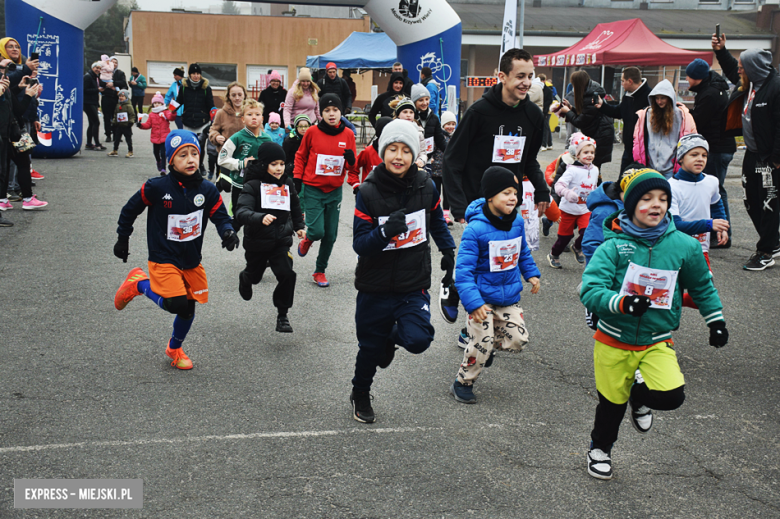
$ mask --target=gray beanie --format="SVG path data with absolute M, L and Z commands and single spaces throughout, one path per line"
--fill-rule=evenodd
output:
M 420 99 L 424 97 L 430 97 L 430 93 L 426 87 L 419 83 L 413 85 L 411 91 L 411 99 L 414 104 Z
M 126 98 L 128 100 L 132 98 L 130 91 L 127 89 L 121 89 L 117 92 L 117 96 L 120 95 L 124 95 Z
M 408 146 L 412 152 L 413 156 L 413 161 L 418 156 L 420 144 L 419 140 L 420 138 L 419 133 L 414 122 L 403 120 L 393 120 L 386 125 L 383 129 L 379 141 L 379 155 L 384 161 L 384 153 L 387 147 L 392 143 L 399 142 Z
M 707 140 L 700 134 L 694 133 L 683 136 L 678 142 L 676 156 L 678 163 L 681 162 L 686 153 L 687 153 L 693 149 L 699 147 L 703 148 L 709 152 L 709 146 Z

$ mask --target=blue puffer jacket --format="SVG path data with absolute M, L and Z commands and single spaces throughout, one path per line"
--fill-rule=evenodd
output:
M 614 182 L 604 182 L 587 197 L 587 207 L 591 214 L 588 226 L 585 231 L 582 243 L 582 251 L 586 258 L 586 262 L 589 262 L 596 249 L 604 240 L 604 235 L 602 225 L 605 219 L 612 214 L 624 208 L 624 204 L 620 198 L 613 199 L 607 194 L 607 190 L 617 193 L 616 186 Z
M 523 289 L 521 275 L 527 280 L 533 277 L 540 277 L 540 272 L 533 259 L 525 238 L 523 219 L 519 215 L 515 218 L 510 231 L 502 231 L 493 226 L 483 212 L 483 207 L 486 203 L 483 197 L 472 202 L 466 210 L 466 220 L 468 224 L 462 236 L 457 259 L 455 284 L 465 309 L 470 313 L 485 304 L 492 304 L 498 306 L 508 306 L 520 302 L 520 293 Z M 489 242 L 517 239 L 522 239 L 517 261 L 517 267 L 500 272 L 491 272 L 489 260 Z

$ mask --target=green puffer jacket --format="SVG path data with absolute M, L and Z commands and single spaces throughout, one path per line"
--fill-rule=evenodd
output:
M 699 242 L 695 239 L 677 230 L 671 220 L 668 229 L 651 248 L 648 241 L 628 235 L 619 230 L 613 230 L 613 223 L 622 210 L 608 217 L 603 224 L 605 241 L 596 250 L 584 273 L 580 298 L 587 309 L 599 316 L 598 329 L 603 333 L 626 344 L 645 346 L 671 339 L 671 332 L 679 327 L 682 304 L 682 293 L 685 288 L 699 307 L 699 311 L 707 323 L 723 320 L 722 307 Z M 678 271 L 678 276 L 670 310 L 650 308 L 641 318 L 620 312 L 621 287 L 630 262 L 645 267 L 656 269 Z

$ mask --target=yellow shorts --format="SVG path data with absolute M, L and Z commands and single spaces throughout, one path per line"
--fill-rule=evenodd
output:
M 164 298 L 170 298 L 185 295 L 189 298 L 203 304 L 208 303 L 208 284 L 205 270 L 201 264 L 192 269 L 182 270 L 171 264 L 150 262 L 148 262 L 150 283 L 151 290 Z
M 669 342 L 660 342 L 643 351 L 632 351 L 615 348 L 596 340 L 594 348 L 594 366 L 596 385 L 599 392 L 612 403 L 622 404 L 627 402 L 634 382 L 636 369 L 639 369 L 649 390 L 669 391 L 684 385 L 685 381 L 676 358 L 676 353 Z

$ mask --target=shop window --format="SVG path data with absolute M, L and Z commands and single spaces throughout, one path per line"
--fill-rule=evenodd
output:
M 221 64 L 199 63 L 202 71 L 202 76 L 209 81 L 209 86 L 213 88 L 226 88 L 228 84 L 234 81 L 237 81 L 237 66 L 233 64 Z
M 173 82 L 173 69 L 180 68 L 185 71 L 185 77 L 186 75 L 187 65 L 182 63 L 168 62 L 161 62 L 147 61 L 147 74 L 146 74 L 149 87 L 169 87 Z

